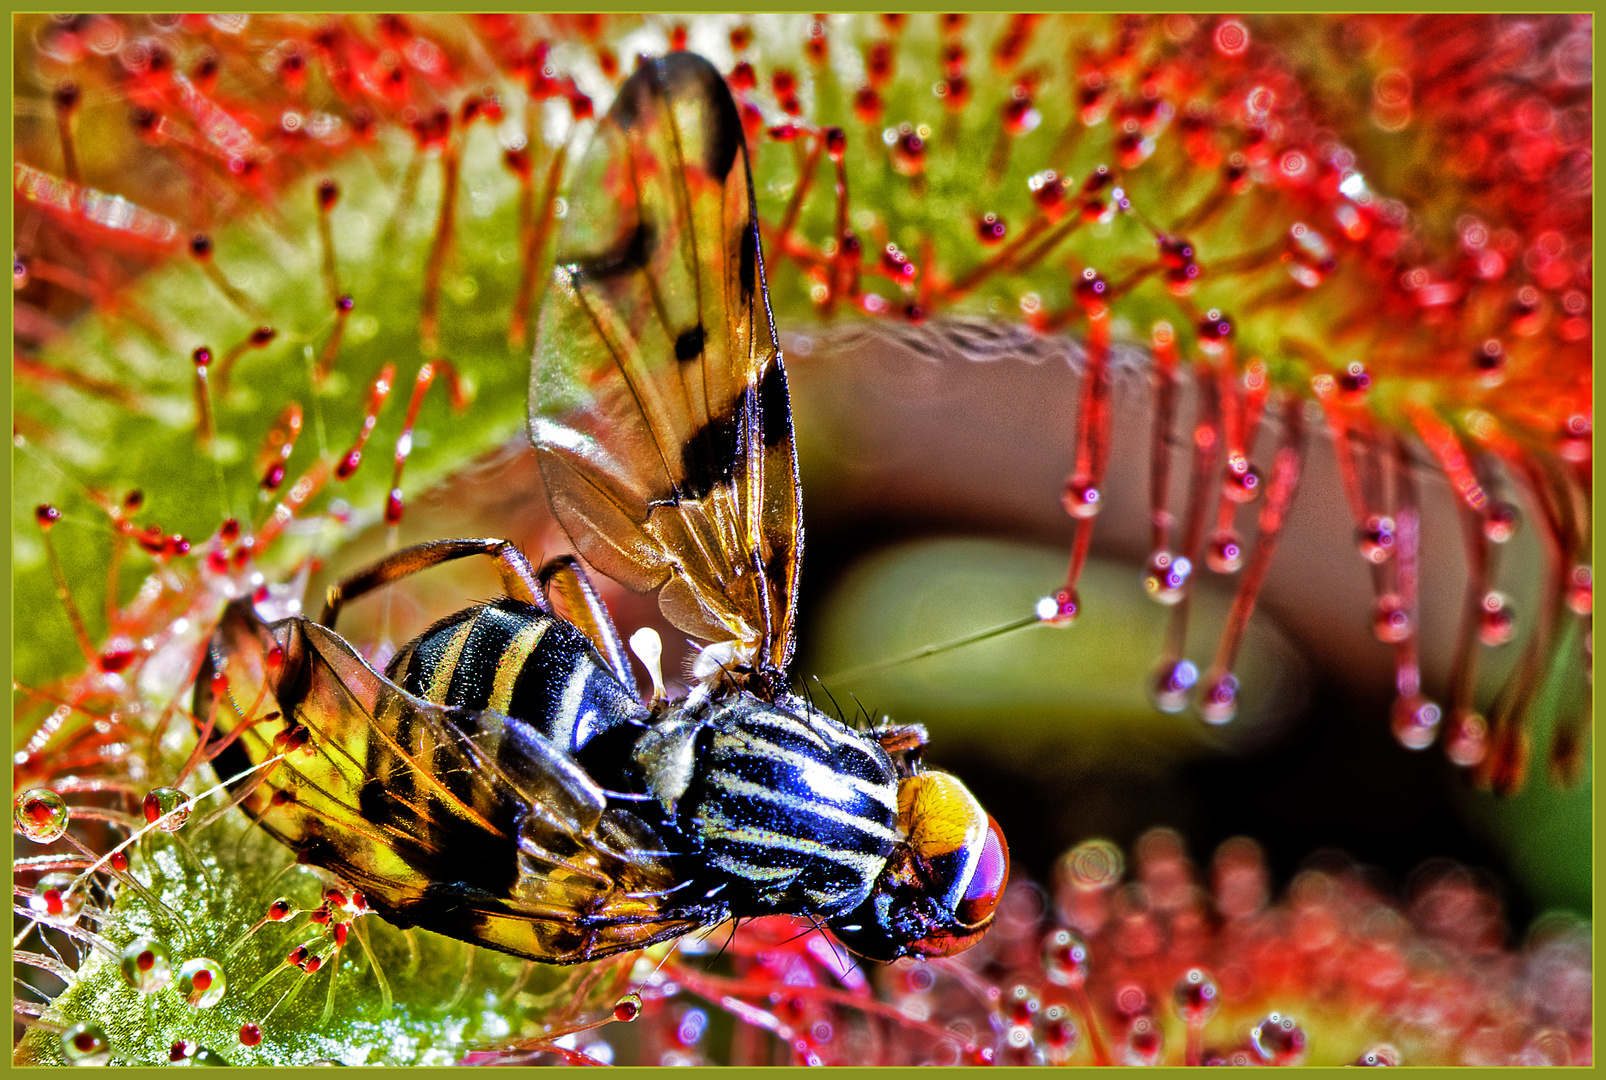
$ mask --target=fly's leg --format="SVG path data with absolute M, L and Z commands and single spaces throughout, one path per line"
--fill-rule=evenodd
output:
M 614 675 L 634 697 L 639 697 L 639 692 L 619 634 L 606 607 L 579 561 L 573 555 L 562 555 L 549 560 L 539 572 L 539 582 L 550 607 L 562 607 L 561 615 L 586 635 L 598 649 Z M 554 591 L 558 603 L 552 603 Z
M 488 556 L 495 561 L 508 596 L 550 613 L 541 584 L 527 559 L 511 542 L 498 539 L 454 539 L 428 542 L 399 550 L 329 587 L 324 610 L 319 620 L 320 625 L 333 629 L 340 609 L 346 603 L 393 582 L 442 563 L 477 555 Z

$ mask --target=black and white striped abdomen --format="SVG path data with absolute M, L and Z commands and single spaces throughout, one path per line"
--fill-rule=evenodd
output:
M 744 694 L 712 717 L 699 739 L 695 775 L 680 813 L 701 841 L 705 861 L 731 878 L 733 891 L 753 905 L 735 901 L 735 914 L 806 913 L 828 918 L 857 906 L 867 897 L 896 841 L 897 777 L 891 761 L 879 745 L 799 702 L 792 703 L 808 720 Z
M 599 734 L 625 721 L 644 717 L 645 710 L 606 668 L 581 630 L 519 601 L 503 599 L 487 605 L 466 609 L 438 622 L 395 654 L 385 674 L 415 695 L 433 703 L 496 712 L 525 721 L 567 753 L 576 755 Z

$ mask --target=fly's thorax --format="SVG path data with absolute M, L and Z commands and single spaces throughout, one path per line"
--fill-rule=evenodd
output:
M 827 917 L 863 902 L 896 843 L 897 775 L 892 762 L 876 742 L 793 698 L 771 703 L 745 692 L 729 694 L 692 713 L 671 713 L 637 744 L 649 788 L 673 813 L 680 830 L 699 849 L 708 868 L 729 883 L 734 914 L 807 913 Z

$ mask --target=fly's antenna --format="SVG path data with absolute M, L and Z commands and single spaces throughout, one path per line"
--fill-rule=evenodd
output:
M 942 643 L 925 646 L 905 654 L 816 678 L 824 689 L 825 683 L 838 683 L 978 643 L 1042 623 L 1053 623 L 1053 619 L 1042 613 L 1044 603 L 1052 604 L 1052 598 L 1038 604 L 1038 609 L 1031 615 Z

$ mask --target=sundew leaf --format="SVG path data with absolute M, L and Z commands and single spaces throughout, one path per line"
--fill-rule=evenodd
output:
M 473 1045 L 539 1035 L 548 1019 L 579 1006 L 610 1008 L 614 973 L 628 974 L 631 964 L 603 964 L 600 979 L 588 964 L 569 969 L 538 965 L 421 930 L 400 931 L 376 916 L 361 917 L 345 948 L 331 954 L 329 938 L 305 916 L 321 902 L 321 881 L 313 870 L 293 867 L 293 855 L 231 813 L 203 830 L 180 833 L 187 847 L 158 831 L 135 861 L 136 875 L 166 908 L 158 909 L 132 888 L 124 888 L 96 929 L 116 946 L 144 937 L 165 948 L 174 973 L 187 960 L 204 956 L 222 964 L 229 989 L 209 1008 L 189 1005 L 175 980 L 155 992 L 141 993 L 122 975 L 120 957 L 94 949 L 52 1008 L 61 1016 L 94 1018 L 113 1044 L 113 1064 L 164 1065 L 175 1042 L 197 1043 L 231 1064 L 304 1065 L 319 1061 L 351 1065 L 450 1065 Z M 15 1061 L 19 1064 L 66 1064 L 58 1033 L 36 1026 L 26 1033 Z M 339 959 L 331 1003 L 329 962 L 312 976 L 283 964 L 290 949 L 308 941 L 310 954 Z M 229 955 L 272 897 L 288 897 L 300 915 L 265 926 Z M 256 1022 L 265 1036 L 257 1046 L 241 1045 L 240 1029 Z M 276 971 L 254 995 L 243 992 Z
M 235 222 L 213 236 L 214 262 L 232 284 L 262 307 L 265 319 L 254 318 L 233 305 L 192 259 L 176 259 L 137 282 L 121 313 L 83 317 L 45 351 L 41 360 L 123 388 L 132 404 L 119 404 L 60 383 L 17 383 L 20 442 L 13 499 L 15 604 L 32 615 L 30 632 L 15 641 L 15 677 L 35 685 L 76 665 L 76 649 L 32 519 L 37 504 L 57 505 L 66 519 L 51 535 L 93 639 L 100 640 L 111 532 L 107 517 L 86 495 L 91 488 L 118 502 L 133 488 L 144 493 L 144 508 L 135 523 L 160 522 L 163 532 L 202 542 L 229 516 L 257 526 L 319 457 L 340 457 L 356 440 L 372 380 L 390 364 L 396 381 L 355 475 L 330 485 L 329 496 L 349 503 L 353 524 L 372 522 L 384 508 L 394 447 L 419 368 L 428 359 L 447 358 L 474 397 L 467 411 L 455 413 L 440 385 L 422 400 L 403 483 L 405 491 L 421 491 L 465 461 L 505 441 L 522 427 L 529 356 L 508 342 L 507 320 L 518 278 L 518 188 L 491 130 L 479 125 L 466 134 L 458 196 L 458 222 L 442 278 L 439 351 L 425 352 L 418 337 L 423 271 L 432 249 L 442 190 L 440 161 L 425 159 L 411 204 L 398 206 L 399 178 L 414 150 L 396 139 L 371 155 L 351 155 L 326 174 L 340 186 L 330 217 L 341 290 L 354 300 L 332 376 L 315 389 L 312 373 L 335 328 L 334 308 L 322 277 L 315 175 L 293 185 L 269 211 Z M 229 393 L 212 404 L 218 437 L 211 455 L 198 448 L 193 349 L 211 348 L 214 391 L 221 359 L 262 324 L 278 332 L 265 348 L 243 352 L 231 373 Z M 263 493 L 257 455 L 282 408 L 292 400 L 303 404 L 305 421 L 278 493 Z M 120 577 L 124 601 L 149 571 L 149 559 L 134 553 Z
M 88 376 L 91 387 L 19 380 L 13 516 L 14 598 L 26 622 L 13 647 L 16 679 L 31 686 L 83 667 L 32 517 L 38 503 L 61 506 L 66 518 L 51 534 L 93 642 L 100 643 L 112 531 L 85 486 L 117 502 L 133 487 L 146 496 L 137 518 L 201 543 L 228 516 L 259 525 L 299 476 L 352 444 L 374 376 L 393 363 L 396 383 L 357 472 L 306 507 L 309 521 L 331 497 L 347 507 L 272 552 L 262 568 L 275 584 L 381 515 L 390 485 L 391 453 L 420 364 L 444 356 L 476 392 L 466 412 L 451 411 L 439 386 L 423 402 L 403 487 L 407 500 L 522 429 L 529 355 L 508 342 L 508 315 L 521 271 L 519 185 L 500 159 L 508 130 L 466 123 L 453 241 L 442 266 L 440 349 L 421 346 L 420 311 L 441 203 L 442 165 L 399 127 L 269 197 L 212 234 L 217 268 L 262 308 L 277 337 L 238 359 L 230 394 L 216 403 L 217 451 L 197 452 L 191 351 L 202 343 L 222 357 L 265 320 L 239 310 L 187 256 L 148 274 L 112 308 L 92 311 L 31 359 Z M 1016 88 L 988 51 L 1011 17 L 977 16 L 969 28 L 973 104 L 955 118 L 933 92 L 943 41 L 933 17 L 911 19 L 881 120 L 857 123 L 851 105 L 862 50 L 883 32 L 872 18 L 835 22 L 829 67 L 804 53 L 801 16 L 757 18 L 759 91 L 766 124 L 781 120 L 768 81 L 783 68 L 799 76 L 805 123 L 841 124 L 848 134 L 849 224 L 864 246 L 866 286 L 891 320 L 911 319 L 932 273 L 948 284 L 988 257 L 974 227 L 983 210 L 999 214 L 1015 239 L 1039 215 L 1027 178 L 1057 168 L 1073 194 L 1112 154 L 1112 123 L 1064 145 L 1084 61 L 1113 45 L 1119 24 L 1104 20 L 1038 32 L 1014 72 L 1048 71 L 1036 97 L 1048 120 L 1009 141 L 999 137 L 997 116 Z M 1454 374 L 1485 332 L 1472 316 L 1450 325 L 1447 345 L 1432 338 L 1385 251 L 1349 246 L 1319 289 L 1291 286 L 1281 260 L 1250 272 L 1219 272 L 1240 256 L 1275 247 L 1299 217 L 1338 242 L 1332 211 L 1352 208 L 1329 193 L 1314 202 L 1270 174 L 1188 234 L 1207 270 L 1192 301 L 1179 305 L 1153 274 L 1123 296 L 1111 322 L 1116 342 L 1145 342 L 1156 319 L 1173 321 L 1185 347 L 1194 339 L 1190 313 L 1220 306 L 1233 317 L 1239 361 L 1260 354 L 1277 389 L 1305 396 L 1314 374 L 1363 363 L 1377 379 L 1364 407 L 1389 431 L 1411 431 L 1405 404 L 1489 408 L 1546 454 L 1572 397 L 1526 375 L 1551 370 L 1563 386 L 1576 381 L 1577 337 L 1492 395 Z M 324 978 L 276 1008 L 258 1047 L 240 1045 L 239 1024 L 260 1018 L 298 974 L 208 1011 L 189 1009 L 169 990 L 142 997 L 122 981 L 115 959 L 93 952 L 53 1016 L 103 1019 L 127 1062 L 158 1063 L 173 1039 L 195 1040 L 237 1064 L 443 1063 L 477 1042 L 536 1037 L 544 1020 L 573 999 L 584 972 L 557 972 L 363 919 L 397 999 L 388 1017 L 378 1017 L 378 984 L 364 960 L 347 959 L 329 1024 L 322 1023 Z M 1115 284 L 1141 276 L 1156 254 L 1150 222 L 1166 228 L 1211 198 L 1220 170 L 1182 156 L 1173 126 L 1152 161 L 1125 170 L 1120 182 L 1137 213 L 1083 226 L 1029 269 L 992 274 L 964 295 L 940 295 L 928 314 L 982 316 L 1004 324 L 1048 313 L 1065 317 L 1050 330 L 1078 333 L 1072 287 L 1081 270 L 1095 268 Z M 178 915 L 163 922 L 132 889 L 123 889 L 100 931 L 119 945 L 139 932 L 172 937 L 173 962 L 226 948 L 279 892 L 315 904 L 317 887 L 306 870 L 275 879 L 286 856 L 259 836 L 240 837 L 238 816 L 185 836 L 209 877 L 165 835 L 153 836 L 134 868 Z M 1316 118 L 1356 148 L 1375 192 L 1413 193 L 1427 239 L 1456 255 L 1452 225 L 1470 204 L 1500 226 L 1509 184 L 1467 203 L 1480 178 L 1441 158 L 1416 129 L 1379 136 L 1372 121 L 1374 62 L 1336 66 L 1329 45 L 1284 56 L 1349 111 L 1317 113 L 1284 96 L 1292 141 Z M 792 229 L 805 249 L 789 255 L 777 239 L 813 144 L 785 140 L 750 128 L 776 322 L 789 331 L 820 316 L 816 268 L 837 234 L 833 163 L 821 154 Z M 1588 773 L 1578 791 L 1500 824 L 1509 847 L 1567 865 L 1561 902 L 1588 902 L 1585 836 L 1539 846 L 1562 815 L 1576 826 L 1589 797 Z M 341 188 L 331 219 L 343 290 L 355 299 L 333 378 L 315 388 L 310 374 L 336 325 L 322 277 L 315 184 L 327 175 Z M 1147 30 L 1166 66 L 1205 77 L 1206 85 L 1178 84 L 1171 100 L 1241 101 L 1233 66 L 1210 53 L 1207 22 L 1185 52 L 1170 23 Z M 554 39 L 557 71 L 582 70 L 601 110 L 608 102 L 593 29 L 556 20 L 519 30 Z M 263 498 L 258 452 L 281 409 L 292 399 L 306 407 L 305 424 L 278 494 Z M 278 963 L 295 933 L 268 929 L 234 958 L 230 984 L 243 990 Z M 886 132 L 929 128 L 927 167 L 918 178 L 897 171 Z M 661 51 L 656 24 L 627 20 L 604 33 L 627 71 L 632 47 Z M 117 587 L 121 601 L 155 578 L 151 561 L 130 544 Z M 889 244 L 918 268 L 907 288 L 869 270 Z M 17 92 L 43 106 L 32 68 L 31 36 L 18 33 Z M 132 139 L 120 100 L 79 137 Z M 28 1062 L 60 1062 L 58 1039 L 36 1028 L 23 1043 Z M 312 24 L 254 18 L 253 32 L 307 40 Z M 518 117 L 522 77 L 502 55 L 497 85 Z M 217 18 L 189 17 L 190 45 L 226 40 Z M 444 42 L 477 32 L 443 18 L 422 29 Z M 1468 105 L 1481 131 L 1519 112 Z M 1509 281 L 1485 290 L 1488 311 L 1505 310 Z M 1541 225 L 1508 214 L 1524 244 Z M 861 317 L 847 296 L 831 312 L 841 322 Z M 1248 126 L 1232 119 L 1221 132 L 1232 148 Z M 47 105 L 30 119 L 54 137 Z M 95 385 L 117 387 L 131 401 L 112 402 Z M 171 776 L 180 762 L 158 759 L 149 768 Z M 1432 189 L 1416 184 L 1421 169 L 1435 173 Z

